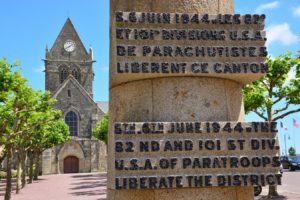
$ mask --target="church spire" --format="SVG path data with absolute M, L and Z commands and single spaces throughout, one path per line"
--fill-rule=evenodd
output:
M 46 61 L 49 57 L 49 51 L 48 44 L 46 44 L 45 49 L 45 55 Z
M 57 58 L 61 60 L 68 60 L 70 59 L 78 61 L 92 61 L 88 52 L 84 46 L 72 22 L 70 18 L 68 17 L 59 34 L 57 38 L 49 52 L 50 56 L 50 57 Z M 80 60 L 76 59 L 80 58 Z
M 89 54 L 92 61 L 93 59 L 94 56 L 93 55 L 93 49 L 91 44 L 89 48 Z

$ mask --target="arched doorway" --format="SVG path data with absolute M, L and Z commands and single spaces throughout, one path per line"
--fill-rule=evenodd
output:
M 64 173 L 78 173 L 79 171 L 79 159 L 77 157 L 73 156 L 69 156 L 65 158 L 64 161 Z
M 59 151 L 58 156 L 57 154 L 58 162 L 58 173 L 65 173 L 65 159 L 70 156 L 74 156 L 74 157 L 78 158 L 79 166 L 79 172 L 87 172 L 86 167 L 86 159 L 81 145 L 79 142 L 81 141 L 70 140 L 63 145 Z

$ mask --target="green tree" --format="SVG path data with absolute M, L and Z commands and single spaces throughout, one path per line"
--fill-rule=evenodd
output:
M 30 152 L 32 156 L 32 160 L 30 166 L 30 176 L 29 180 L 31 183 L 32 179 L 36 180 L 38 179 L 39 171 L 40 165 L 39 167 L 40 156 L 44 150 L 45 150 L 66 142 L 69 138 L 69 128 L 67 124 L 62 120 L 61 116 L 61 112 L 59 110 L 56 120 L 49 122 L 43 126 L 38 127 L 38 129 L 34 132 L 36 132 L 35 137 L 31 140 L 32 144 L 30 146 L 29 152 Z M 33 164 L 35 164 L 35 169 L 33 173 L 33 170 Z
M 43 150 L 62 143 L 68 139 L 68 127 L 62 120 L 60 111 L 53 109 L 53 107 L 55 100 L 51 98 L 51 94 L 48 92 L 35 91 L 27 84 L 27 80 L 22 76 L 18 70 L 14 71 L 13 69 L 14 65 L 10 65 L 4 60 L 0 60 L 0 78 L 2 82 L 0 84 L 0 146 L 6 150 L 6 167 L 7 174 L 5 200 L 10 200 L 11 196 L 11 174 L 13 155 L 17 155 L 17 193 L 23 187 L 25 186 L 26 180 L 26 160 L 27 154 L 30 155 L 32 168 L 34 158 L 41 154 Z M 31 178 L 33 173 L 31 169 Z
M 93 131 L 93 136 L 102 141 L 107 145 L 108 139 L 108 123 L 109 115 L 110 114 L 106 113 L 101 120 L 97 123 L 96 127 Z
M 1 59 L 0 60 L 0 103 L 3 103 L 7 98 L 7 93 L 9 93 L 14 86 L 15 85 L 15 81 L 14 79 L 16 75 L 19 75 L 19 71 L 13 72 L 12 73 L 12 68 L 13 68 L 19 65 L 19 62 L 17 61 L 12 65 L 11 65 L 7 62 L 5 58 Z
M 23 184 L 21 184 L 21 179 L 22 173 L 25 173 L 26 159 L 26 149 L 30 140 L 32 136 L 29 129 L 34 128 L 35 124 L 30 123 L 30 119 L 33 117 L 38 107 L 39 101 L 39 97 L 37 93 L 26 83 L 20 87 L 20 91 L 16 94 L 12 95 L 12 100 L 15 101 L 15 98 L 20 99 L 16 101 L 19 105 L 15 107 L 15 109 L 20 110 L 20 114 L 13 116 L 18 118 L 16 122 L 18 124 L 16 129 L 12 132 L 7 132 L 12 136 L 11 139 L 14 142 L 12 147 L 15 155 L 16 155 L 17 167 L 17 180 L 16 193 L 19 193 L 20 189 L 25 186 L 25 180 L 23 180 Z M 14 110 L 14 105 L 12 107 Z
M 296 151 L 295 148 L 291 147 L 290 147 L 288 151 L 290 156 L 295 156 L 296 155 Z
M 247 85 L 243 88 L 243 95 L 245 106 L 245 113 L 254 112 L 261 118 L 266 121 L 276 121 L 282 119 L 287 116 L 291 114 L 299 112 L 300 108 L 291 108 L 290 105 L 300 104 L 300 88 L 299 57 L 293 57 L 289 51 L 288 53 L 280 56 L 276 58 L 268 58 L 267 61 L 269 68 L 268 74 L 256 81 L 251 84 Z M 269 196 L 278 196 L 277 190 L 277 186 L 269 186 Z M 289 77 L 289 72 L 294 69 L 296 70 L 296 77 Z
M 0 111 L 3 115 L 0 115 L 2 118 L 0 118 L 0 150 L 1 148 L 0 157 L 0 162 L 2 162 L 6 156 L 6 150 L 4 144 L 6 140 L 6 139 L 3 134 L 2 134 L 8 125 L 8 121 L 3 117 L 8 117 L 7 114 L 9 114 L 7 109 L 4 109 L 4 105 L 12 89 L 16 87 L 16 82 L 19 82 L 15 79 L 20 76 L 19 75 L 18 71 L 14 72 L 13 74 L 12 69 L 13 68 L 18 65 L 17 61 L 14 65 L 11 65 L 7 62 L 5 58 L 2 59 L 0 59 Z M 6 112 L 4 113 L 1 112 Z
M 26 79 L 21 76 L 19 70 L 14 71 L 13 67 L 17 66 L 8 64 L 6 60 L 4 59 L 0 61 L 0 80 L 1 78 L 0 89 L 0 140 L 1 146 L 4 146 L 6 153 L 6 169 L 7 173 L 6 186 L 5 200 L 9 200 L 11 197 L 11 179 L 12 175 L 11 172 L 13 152 L 16 138 L 23 133 L 22 129 L 24 128 L 20 122 L 26 117 L 26 112 L 30 110 L 31 99 L 33 92 L 29 88 L 27 84 Z
M 68 138 L 68 128 L 66 124 L 62 121 L 61 116 L 61 111 L 53 109 L 55 101 L 51 96 L 50 92 L 41 93 L 41 91 L 37 91 L 32 99 L 34 99 L 34 105 L 30 111 L 26 113 L 26 118 L 22 122 L 23 128 L 27 127 L 22 134 L 18 136 L 15 144 L 15 151 L 16 149 L 18 167 L 17 174 L 17 194 L 21 188 L 25 187 L 26 181 L 26 168 L 25 163 L 28 155 L 29 158 L 29 183 L 32 183 L 33 177 L 33 168 L 34 162 L 36 167 L 36 172 L 39 168 L 39 157 L 43 150 L 65 142 Z M 51 130 L 50 134 L 47 130 Z M 56 128 L 58 126 L 60 130 Z

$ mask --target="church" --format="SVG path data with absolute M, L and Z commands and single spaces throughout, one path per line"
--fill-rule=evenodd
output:
M 45 89 L 51 92 L 53 96 L 57 101 L 55 108 L 61 110 L 63 119 L 69 127 L 70 137 L 71 139 L 66 143 L 44 151 L 42 157 L 42 174 L 75 173 L 106 171 L 106 145 L 92 136 L 92 131 L 96 124 L 104 115 L 108 110 L 108 102 L 95 102 L 93 98 L 93 83 L 95 75 L 93 69 L 93 51 L 91 48 L 87 51 L 69 17 L 68 18 L 50 50 L 46 45 L 44 64 L 45 62 Z

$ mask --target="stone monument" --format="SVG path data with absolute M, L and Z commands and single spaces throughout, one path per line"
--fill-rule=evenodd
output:
M 267 73 L 268 67 L 264 62 L 267 55 L 265 44 L 266 38 L 264 29 L 265 15 L 244 15 L 234 14 L 233 0 L 111 0 L 110 69 L 110 112 L 108 158 L 108 199 L 125 200 L 134 199 L 141 200 L 190 199 L 195 200 L 199 199 L 248 200 L 253 199 L 253 185 L 279 185 L 282 177 L 278 173 L 279 161 L 278 152 L 279 148 L 275 136 L 277 131 L 276 123 L 264 122 L 244 123 L 244 111 L 242 93 L 242 86 L 255 80 Z

